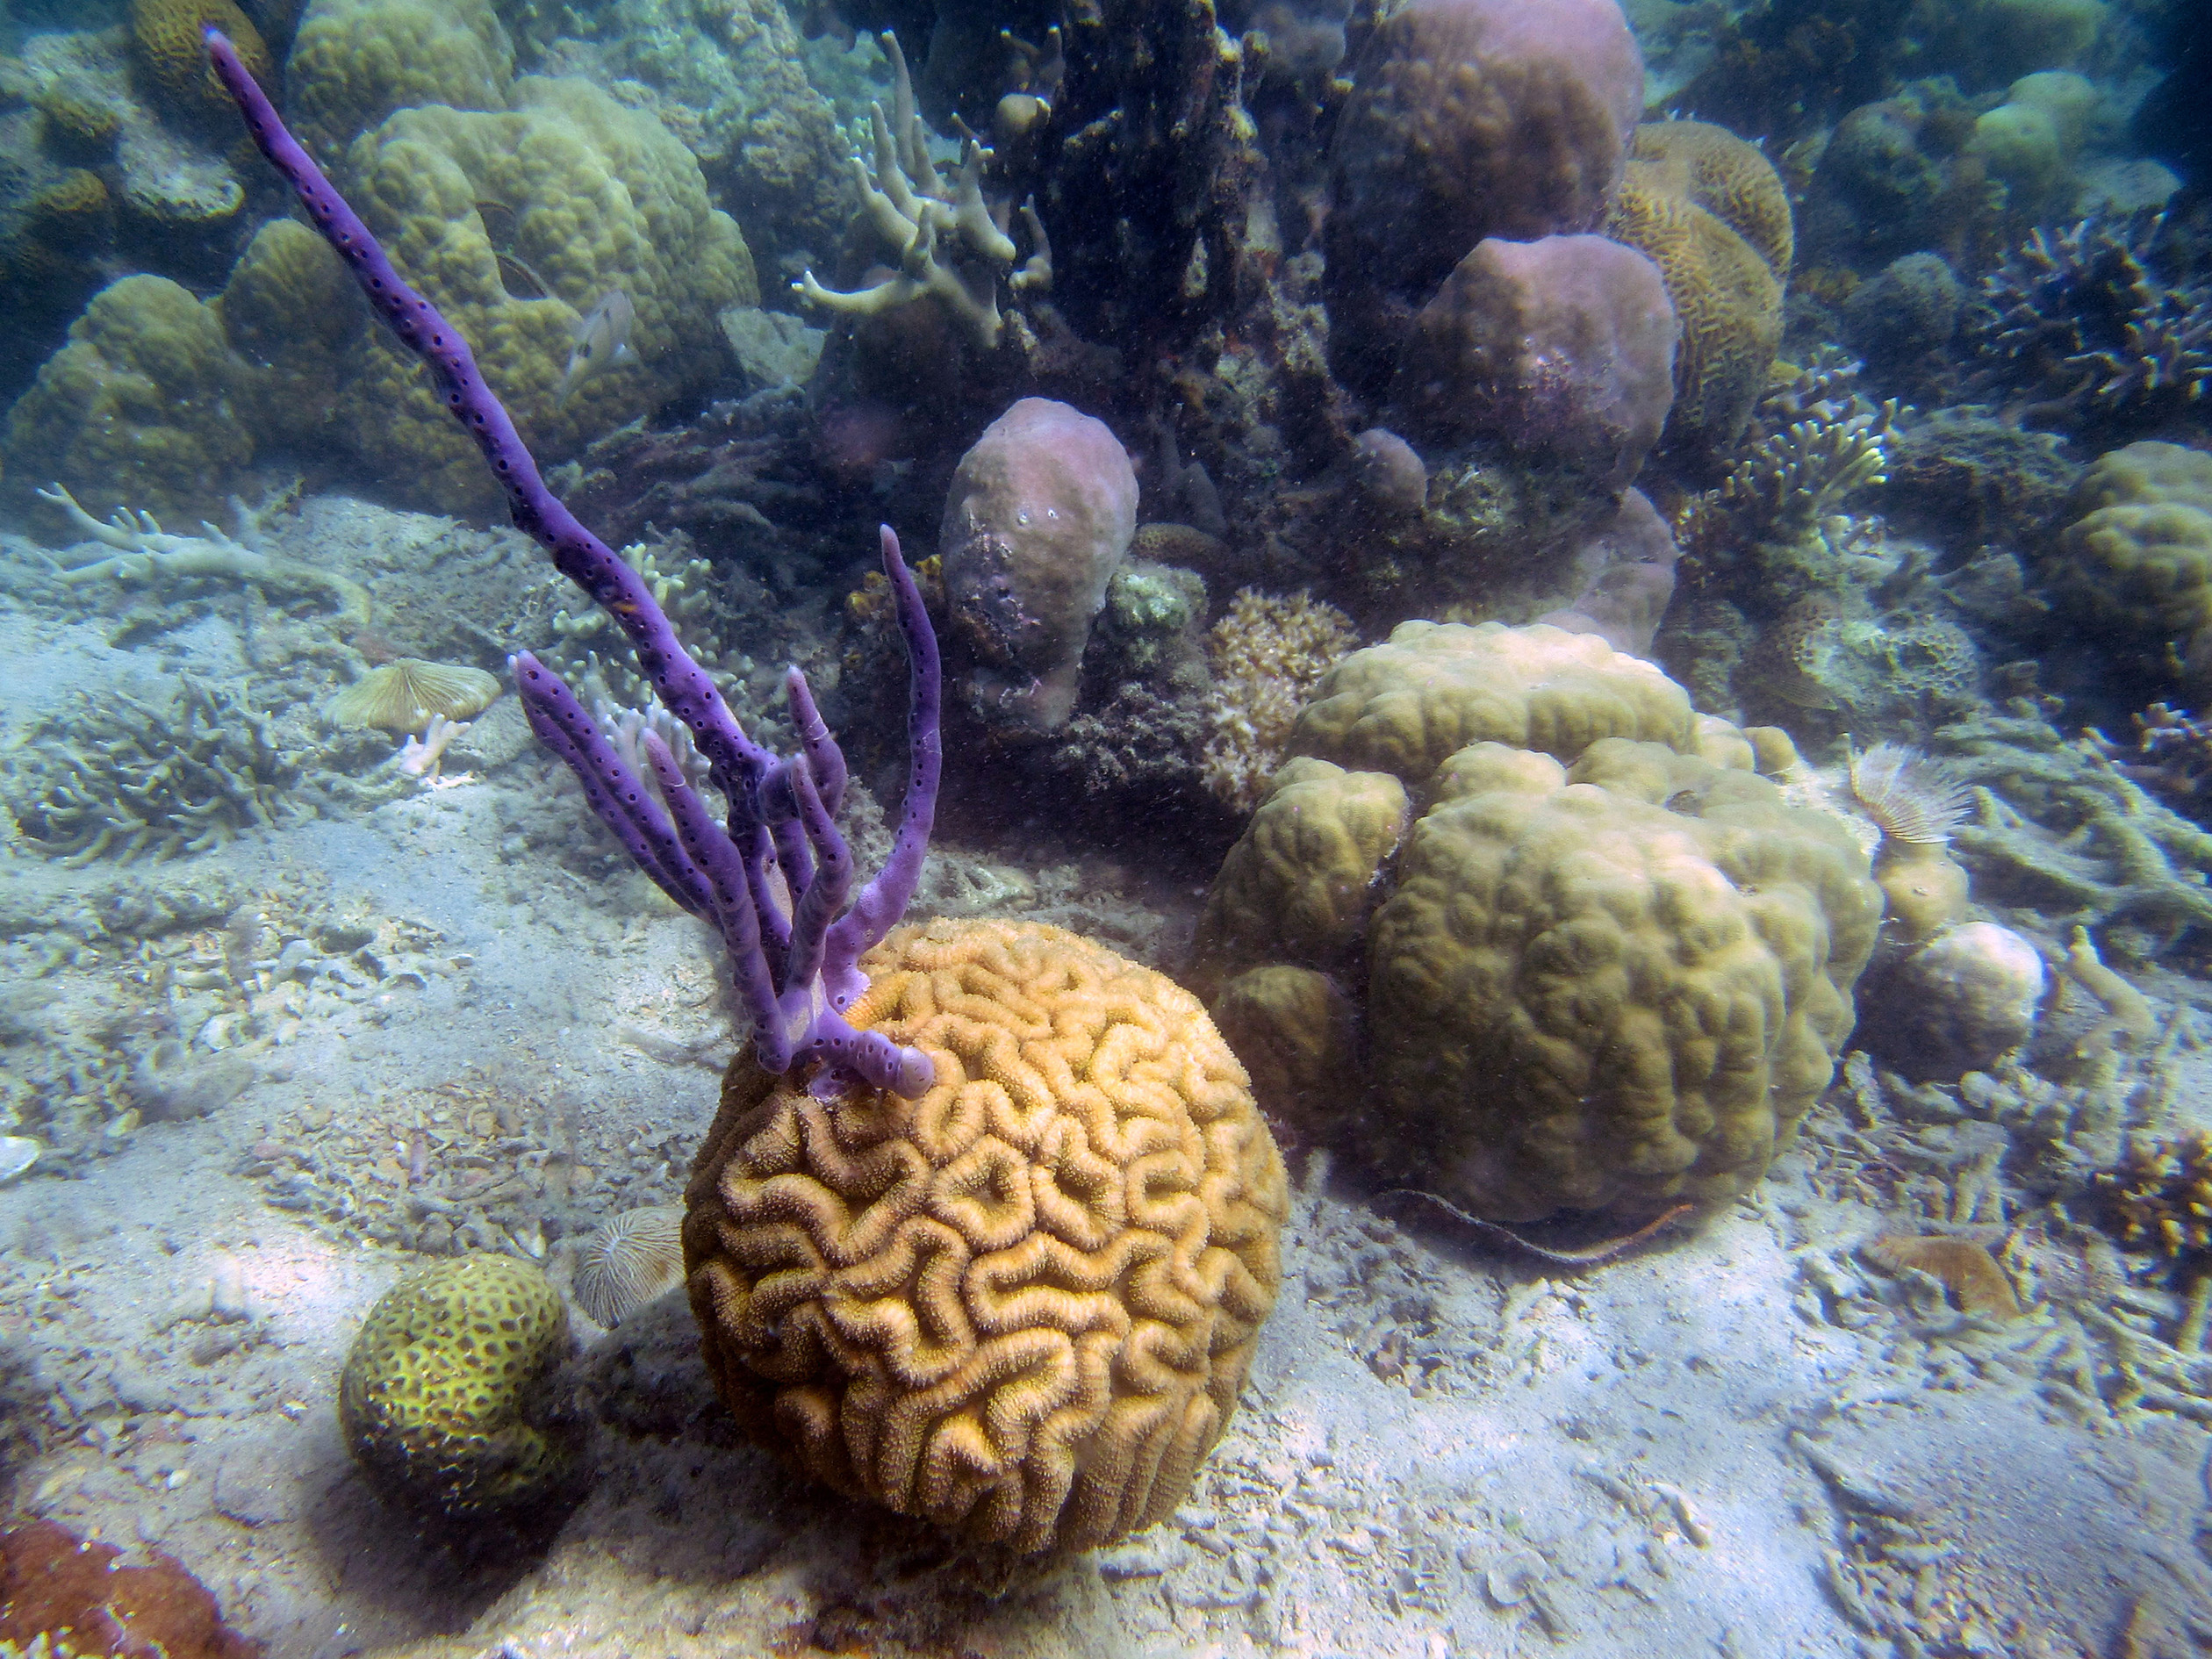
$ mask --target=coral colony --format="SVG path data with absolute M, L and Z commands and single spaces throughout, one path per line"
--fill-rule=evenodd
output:
M 665 814 L 560 679 L 525 651 L 511 660 L 532 729 L 577 775 L 591 804 L 642 868 L 680 906 L 721 930 L 737 994 L 753 1022 L 756 1060 L 768 1072 L 808 1072 L 815 1092 L 832 1095 L 854 1082 L 917 1097 L 934 1075 L 927 1055 L 851 1027 L 843 1016 L 868 983 L 857 963 L 901 917 L 917 882 L 933 821 L 941 767 L 939 659 L 934 634 L 894 532 L 882 528 L 882 555 L 910 662 L 910 777 L 901 823 L 888 863 L 851 901 L 852 858 L 834 821 L 847 776 L 844 760 L 795 667 L 787 680 L 801 751 L 779 758 L 745 736 L 706 670 L 686 652 L 643 579 L 551 494 L 506 410 L 481 378 L 466 341 L 401 277 L 371 233 L 288 131 L 225 35 L 211 26 L 203 35 L 212 62 L 262 152 L 291 184 L 312 220 L 397 335 L 430 367 L 448 407 L 478 443 L 508 498 L 513 521 L 624 629 L 663 704 L 689 732 L 729 806 L 727 826 L 716 824 L 664 742 L 649 733 L 643 743 Z

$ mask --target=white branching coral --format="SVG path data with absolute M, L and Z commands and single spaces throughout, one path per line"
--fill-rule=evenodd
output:
M 1014 293 L 1043 291 L 1051 284 L 1051 249 L 1031 198 L 1018 209 L 1033 252 L 1019 269 L 1013 268 L 1019 249 L 1005 230 L 1006 207 L 993 208 L 982 192 L 983 176 L 993 153 L 971 134 L 965 136 L 957 162 L 944 174 L 929 154 L 930 133 L 916 108 L 907 64 L 894 34 L 880 37 L 894 71 L 893 111 L 887 117 L 880 103 L 871 104 L 873 166 L 856 156 L 852 162 L 863 200 L 862 216 L 889 250 L 888 269 L 862 288 L 844 292 L 824 287 L 809 269 L 792 288 L 812 304 L 851 314 L 873 315 L 934 296 L 987 350 L 996 346 L 1002 325 L 997 292 L 1002 275 Z
M 166 533 L 152 513 L 120 510 L 105 524 L 88 514 L 60 483 L 35 492 L 43 499 L 61 508 L 75 529 L 111 550 L 110 556 L 72 565 L 54 564 L 59 578 L 70 586 L 106 577 L 126 584 L 162 584 L 185 578 L 214 577 L 282 592 L 301 592 L 322 594 L 353 628 L 363 628 L 369 622 L 370 601 L 366 591 L 349 578 L 317 567 L 271 557 L 204 521 L 198 536 Z M 253 514 L 233 497 L 233 506 L 248 538 L 256 532 Z

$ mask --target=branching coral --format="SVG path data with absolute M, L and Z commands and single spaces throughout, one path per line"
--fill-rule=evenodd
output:
M 1892 434 L 1902 410 L 1894 399 L 1876 405 L 1856 389 L 1858 366 L 1825 350 L 1813 362 L 1774 383 L 1754 411 L 1750 446 L 1712 497 L 1707 510 L 1718 512 L 1734 535 L 1763 540 L 1785 540 L 1810 532 L 1858 490 L 1885 483 Z
M 61 509 L 77 530 L 111 550 L 111 556 L 60 569 L 62 582 L 74 585 L 105 577 L 125 583 L 166 584 L 188 578 L 216 577 L 281 592 L 307 592 L 325 595 L 352 627 L 366 627 L 370 614 L 370 596 L 359 585 L 330 571 L 265 555 L 205 522 L 201 537 L 168 534 L 150 512 L 120 510 L 105 524 L 86 513 L 60 483 L 36 493 Z M 249 537 L 256 532 L 252 515 L 233 498 L 233 507 Z
M 1205 780 L 1212 794 L 1235 808 L 1248 812 L 1257 802 L 1281 758 L 1304 697 L 1334 664 L 1357 646 L 1357 634 L 1348 615 L 1304 593 L 1274 597 L 1249 588 L 1241 590 L 1208 637 L 1215 686 L 1206 710 L 1213 730 L 1203 753 Z
M 269 717 L 254 710 L 243 696 L 183 677 L 169 705 L 160 707 L 118 690 L 97 700 L 83 696 L 68 714 L 44 722 L 7 767 L 11 808 L 27 844 L 75 866 L 99 858 L 172 857 L 220 846 L 249 825 L 276 825 L 297 809 L 291 793 L 303 772 L 300 756 L 280 746 Z
M 2172 801 L 2201 814 L 2212 798 L 2212 724 L 2163 702 L 2154 702 L 2134 718 L 2136 741 L 2132 746 L 2113 741 L 2093 729 L 2085 734 L 2104 757 L 2129 778 Z
M 2197 401 L 2212 381 L 2212 284 L 2184 270 L 2161 212 L 2140 212 L 2122 219 L 2091 217 L 2058 232 L 2037 229 L 1985 280 L 1976 328 L 1981 357 L 1975 390 L 2011 390 L 2036 401 L 2042 412 L 2077 420 L 2094 413 L 2161 414 Z
M 2098 1186 L 2112 1225 L 2124 1248 L 2153 1255 L 2184 1286 L 2187 1304 L 2172 1345 L 2184 1353 L 2201 1352 L 2212 1307 L 2212 1135 L 2201 1131 L 2170 1140 L 2132 1139 L 2119 1166 L 2100 1176 Z
M 908 68 L 894 35 L 880 37 L 894 69 L 894 109 L 887 118 L 880 102 L 870 104 L 874 156 L 873 168 L 856 156 L 852 164 L 863 200 L 862 218 L 888 249 L 894 268 L 851 292 L 825 288 L 808 269 L 792 289 L 810 303 L 851 314 L 873 315 L 934 296 L 986 350 L 996 345 L 1001 327 L 997 285 L 1002 274 L 1016 294 L 1050 286 L 1051 251 L 1032 200 L 1019 210 L 1033 250 L 1030 259 L 1014 269 L 1018 249 L 982 195 L 983 174 L 993 154 L 971 135 L 964 140 L 958 164 L 944 177 L 929 154 L 930 135 L 916 108 Z

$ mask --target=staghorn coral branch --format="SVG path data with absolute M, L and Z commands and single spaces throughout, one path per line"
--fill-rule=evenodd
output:
M 508 496 L 512 520 L 622 628 L 663 704 L 690 732 L 729 808 L 727 823 L 717 827 L 664 739 L 648 731 L 641 741 L 657 799 L 558 677 L 525 651 L 512 659 L 518 688 L 533 729 L 578 778 L 590 803 L 648 875 L 682 908 L 716 923 L 729 953 L 734 988 L 753 1021 L 757 1059 L 770 1073 L 808 1066 L 815 1092 L 833 1095 L 855 1082 L 918 1097 L 934 1080 L 928 1056 L 851 1026 L 842 1014 L 866 983 L 857 959 L 894 925 L 911 898 L 928 844 L 941 772 L 940 672 L 933 632 L 894 535 L 884 526 L 881 553 L 909 656 L 912 774 L 892 858 L 842 917 L 852 861 L 823 800 L 841 796 L 845 766 L 794 670 L 794 702 L 801 722 L 801 754 L 780 759 L 745 736 L 707 671 L 686 652 L 643 578 L 581 524 L 548 489 L 508 414 L 481 377 L 466 340 L 399 276 L 371 233 L 289 133 L 221 32 L 210 26 L 202 35 L 217 74 L 238 106 L 256 146 L 293 187 L 315 226 L 349 267 L 374 308 L 428 368 L 449 409 L 475 440 Z M 769 865 L 779 863 L 794 908 L 782 913 Z

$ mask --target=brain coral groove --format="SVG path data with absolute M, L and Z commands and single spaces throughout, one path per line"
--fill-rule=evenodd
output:
M 898 931 L 864 962 L 873 983 L 851 1018 L 930 1053 L 938 1081 L 920 1101 L 871 1092 L 819 1101 L 738 1059 L 694 1172 L 685 1235 L 689 1284 L 719 1391 L 749 1431 L 837 1490 L 1026 1551 L 1100 1544 L 1167 1515 L 1226 1423 L 1280 1278 L 1275 1237 L 1287 1203 L 1283 1168 L 1238 1063 L 1194 997 L 1160 975 L 1059 930 L 1032 923 L 943 923 Z

